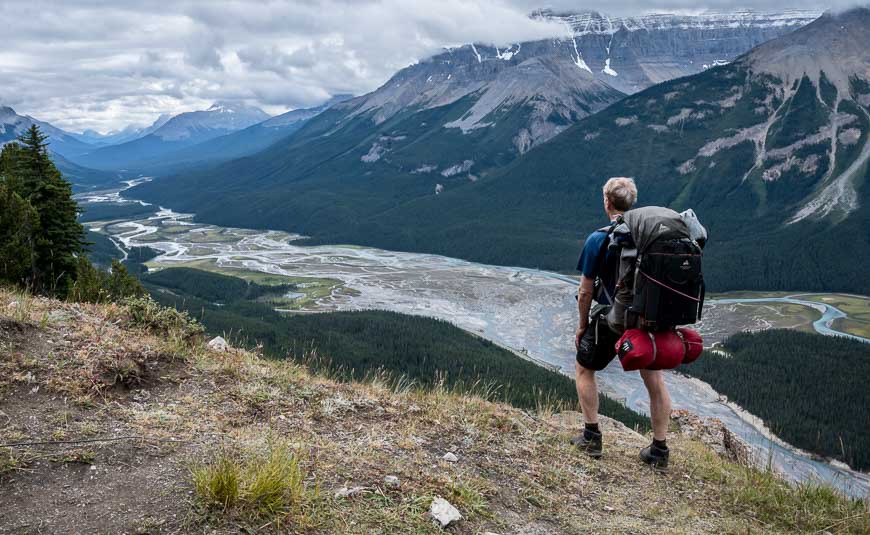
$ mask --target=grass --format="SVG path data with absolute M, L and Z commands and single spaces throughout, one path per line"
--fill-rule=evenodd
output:
M 161 530 L 175 529 L 171 515 L 184 518 L 188 508 L 183 493 L 192 488 L 195 506 L 184 531 L 314 533 L 440 533 L 426 513 L 434 496 L 443 496 L 459 509 L 465 519 L 453 530 L 462 533 L 549 532 L 574 534 L 590 523 L 609 533 L 793 532 L 868 533 L 868 504 L 846 499 L 830 489 L 812 485 L 792 486 L 770 474 L 720 459 L 704 444 L 674 432 L 672 466 L 668 474 L 655 474 L 638 466 L 637 451 L 649 439 L 618 427 L 607 428 L 605 458 L 596 463 L 577 453 L 566 441 L 579 430 L 579 414 L 551 414 L 561 409 L 543 398 L 532 413 L 489 400 L 501 396 L 484 384 L 458 390 L 438 380 L 435 389 L 424 389 L 403 377 L 375 371 L 356 381 L 340 381 L 341 373 L 328 378 L 299 363 L 268 360 L 248 351 L 212 352 L 199 339 L 183 343 L 183 325 L 150 326 L 151 322 L 133 323 L 127 305 L 75 305 L 34 298 L 30 305 L 33 318 L 59 307 L 75 313 L 74 320 L 42 327 L 56 340 L 62 332 L 83 356 L 74 358 L 60 350 L 40 350 L 3 371 L 32 372 L 43 396 L 61 391 L 55 378 L 64 373 L 67 381 L 79 381 L 77 371 L 104 351 L 133 351 L 146 345 L 173 357 L 153 361 L 156 375 L 170 375 L 160 384 L 158 400 L 129 403 L 128 394 L 88 392 L 89 398 L 109 402 L 75 408 L 87 412 L 89 427 L 112 415 L 132 434 L 173 439 L 158 449 L 159 441 L 147 442 L 148 454 L 132 449 L 136 464 L 187 468 L 186 477 L 159 482 L 152 494 L 182 489 L 176 501 L 160 510 Z M 111 452 L 121 444 L 106 450 L 96 447 L 56 458 L 68 470 L 90 471 L 67 463 L 92 463 L 101 468 L 115 466 Z M 22 453 L 0 449 L 0 472 L 14 473 L 12 486 L 32 477 Z M 55 411 L 44 418 L 53 428 L 62 427 L 70 437 L 94 434 L 70 412 Z M 6 304 L 20 297 L 0 288 L 0 317 L 9 314 Z M 120 514 L 116 504 L 99 504 L 88 515 Z M 345 498 L 335 497 L 333 489 L 365 487 L 367 491 Z M 132 513 L 145 502 L 124 501 L 132 522 L 147 522 Z M 385 475 L 396 475 L 402 483 L 396 488 L 383 484 Z M 17 362 L 0 345 L 0 365 Z M 460 456 L 456 464 L 440 460 L 447 450 Z M 44 514 L 81 515 L 74 508 Z M 105 481 L 105 485 L 119 485 L 122 477 Z M 178 363 L 170 372 L 166 363 Z
M 287 523 L 297 526 L 311 524 L 313 520 L 310 514 L 320 500 L 320 493 L 317 488 L 306 486 L 304 473 L 298 456 L 286 442 L 277 442 L 270 445 L 266 452 L 235 453 L 226 448 L 218 450 L 212 460 L 194 465 L 190 470 L 195 493 L 201 504 L 208 509 L 216 509 L 223 513 L 273 522 L 278 526 Z
M 702 450 L 696 443 L 690 447 L 701 462 L 696 464 L 693 471 L 704 479 L 718 484 L 721 495 L 722 505 L 735 512 L 747 513 L 769 528 L 789 532 L 817 532 L 870 534 L 870 502 L 847 499 L 831 488 L 817 483 L 789 484 L 773 472 L 726 462 L 711 452 Z

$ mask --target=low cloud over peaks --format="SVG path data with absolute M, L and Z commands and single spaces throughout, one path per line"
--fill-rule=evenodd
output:
M 119 129 L 128 123 L 149 124 L 160 114 L 207 108 L 215 100 L 231 100 L 259 106 L 273 113 L 317 104 L 338 93 L 360 94 L 375 89 L 399 69 L 448 47 L 474 42 L 500 45 L 567 34 L 565 26 L 551 21 L 529 19 L 528 14 L 537 8 L 577 9 L 577 2 L 548 1 L 540 4 L 526 0 L 409 0 L 229 1 L 190 0 L 178 2 L 77 0 L 42 2 L 8 0 L 0 3 L 0 19 L 5 20 L 4 48 L 0 53 L 0 103 L 74 131 Z M 661 4 L 660 9 L 647 3 L 613 2 L 584 5 L 590 9 L 636 13 L 698 7 L 687 1 Z M 722 1 L 707 4 L 712 9 L 726 9 L 730 3 Z M 784 2 L 753 8 L 782 7 Z

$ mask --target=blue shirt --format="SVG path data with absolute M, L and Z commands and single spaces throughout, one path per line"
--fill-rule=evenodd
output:
M 608 249 L 603 250 L 604 257 L 603 262 L 599 262 L 599 257 L 602 253 L 602 248 L 607 237 L 607 231 L 596 230 L 587 237 L 578 261 L 577 269 L 586 277 L 594 280 L 596 277 L 600 277 L 608 292 L 613 295 L 615 288 L 616 262 L 618 258 L 610 253 Z M 602 304 L 610 304 L 606 296 L 602 295 L 597 301 Z

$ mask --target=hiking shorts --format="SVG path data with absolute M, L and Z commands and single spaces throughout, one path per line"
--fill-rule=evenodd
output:
M 606 368 L 616 355 L 615 345 L 621 336 L 613 332 L 607 324 L 606 315 L 609 307 L 597 306 L 592 312 L 587 330 L 581 338 L 576 357 L 577 362 L 583 367 L 590 370 L 599 371 Z

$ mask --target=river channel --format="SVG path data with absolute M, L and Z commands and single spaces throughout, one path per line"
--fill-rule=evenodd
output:
M 91 226 L 109 235 L 122 247 L 147 246 L 163 252 L 151 262 L 157 267 L 188 264 L 198 261 L 210 261 L 223 268 L 236 268 L 288 276 L 338 280 L 347 291 L 335 292 L 318 300 L 312 311 L 381 309 L 440 318 L 511 349 L 535 361 L 573 376 L 574 359 L 573 334 L 576 324 L 576 280 L 559 274 L 529 269 L 486 265 L 435 255 L 398 252 L 354 246 L 298 246 L 293 243 L 301 237 L 283 232 L 225 228 L 192 222 L 192 216 L 163 209 L 144 219 L 96 223 Z M 793 481 L 820 480 L 853 495 L 863 497 L 870 495 L 870 476 L 798 451 L 778 439 L 755 418 L 728 403 L 705 382 L 669 371 L 666 376 L 674 407 L 687 409 L 703 417 L 716 417 L 750 445 L 757 464 L 771 467 Z M 708 301 L 704 320 L 698 326 L 709 345 L 736 331 L 788 325 L 771 322 L 769 316 L 746 312 L 744 300 L 760 307 L 784 298 Z M 624 373 L 616 360 L 598 376 L 602 391 L 635 409 L 648 414 L 648 398 L 638 372 Z M 79 202 L 124 202 L 115 191 L 79 195 Z M 815 328 L 828 335 L 832 319 L 843 312 L 821 309 L 824 321 Z M 807 306 L 834 308 L 807 300 Z

